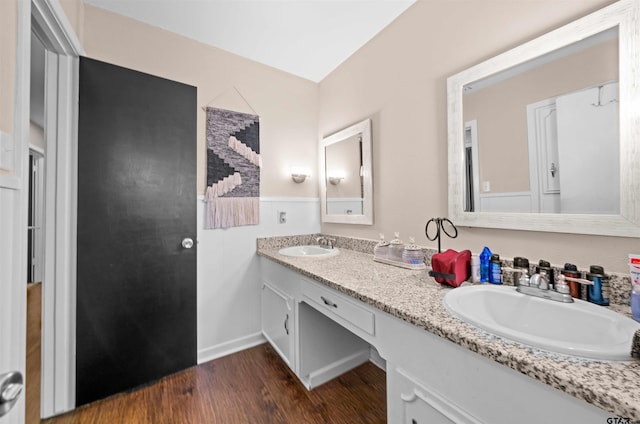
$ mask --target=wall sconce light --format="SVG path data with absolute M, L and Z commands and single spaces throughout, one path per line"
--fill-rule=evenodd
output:
M 338 185 L 346 176 L 346 172 L 342 170 L 332 170 L 329 174 L 327 178 L 330 184 L 333 185 Z
M 308 168 L 294 167 L 295 168 L 291 168 L 291 174 L 292 180 L 296 183 L 303 183 L 306 179 L 311 177 L 310 172 Z
M 331 177 L 328 177 L 330 184 L 334 185 L 338 185 L 344 177 L 333 176 L 329 176 Z

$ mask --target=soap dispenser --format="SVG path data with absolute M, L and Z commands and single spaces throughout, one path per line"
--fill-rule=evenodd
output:
M 388 259 L 389 255 L 389 247 L 390 243 L 384 239 L 384 234 L 380 233 L 379 236 L 380 236 L 380 240 L 378 244 L 374 247 L 374 257 L 382 259 Z
M 413 237 L 409 237 L 409 244 L 404 247 L 402 255 L 402 262 L 406 264 L 417 265 L 424 263 L 424 256 L 421 248 L 416 245 Z
M 399 233 L 395 231 L 394 235 L 394 239 L 390 242 L 389 251 L 389 259 L 395 261 L 402 262 L 402 254 L 404 249 L 404 245 L 403 241 L 399 237 Z

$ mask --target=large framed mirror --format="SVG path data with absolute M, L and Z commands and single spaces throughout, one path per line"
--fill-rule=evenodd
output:
M 338 132 L 323 138 L 320 144 L 320 166 L 321 174 L 320 178 L 321 216 L 323 222 L 373 225 L 373 198 L 371 120 L 367 119 Z
M 640 233 L 640 34 L 637 25 L 640 14 L 640 0 L 621 0 L 616 3 L 509 51 L 465 70 L 448 79 L 449 216 L 457 225 L 494 228 L 637 237 Z

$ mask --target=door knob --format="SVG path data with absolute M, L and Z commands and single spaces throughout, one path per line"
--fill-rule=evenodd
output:
M 192 248 L 194 243 L 192 239 L 190 238 L 186 238 L 182 240 L 182 247 L 186 249 L 190 249 Z
M 24 387 L 22 374 L 19 372 L 12 372 L 0 375 L 0 417 L 6 414 L 14 405 L 17 401 Z

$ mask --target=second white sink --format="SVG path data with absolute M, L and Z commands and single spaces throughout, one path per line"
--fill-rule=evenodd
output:
M 610 360 L 631 360 L 630 353 L 633 336 L 636 330 L 640 329 L 640 324 L 623 315 L 585 301 L 577 300 L 573 303 L 563 303 L 517 293 L 514 287 L 485 285 L 477 285 L 456 288 L 447 293 L 444 298 L 444 306 L 454 316 L 494 334 L 535 347 L 554 352 L 591 359 Z
M 305 257 L 324 257 L 337 255 L 339 252 L 339 250 L 334 248 L 332 249 L 325 248 L 317 245 L 304 245 L 302 246 L 293 246 L 285 248 L 279 250 L 279 253 L 286 256 Z

